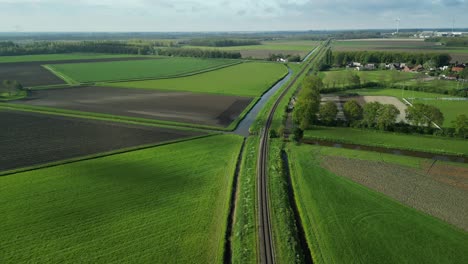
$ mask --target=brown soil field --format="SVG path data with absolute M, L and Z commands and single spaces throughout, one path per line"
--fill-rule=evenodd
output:
M 431 167 L 432 163 L 423 164 L 420 169 L 413 168 L 382 162 L 360 160 L 341 157 L 328 156 L 323 158 L 322 162 L 322 166 L 327 169 L 336 174 L 350 179 L 358 183 L 389 196 L 402 203 L 441 219 L 462 229 L 468 232 L 468 168 L 458 167 L 444 164 L 440 165 L 436 163 Z
M 205 94 L 198 94 L 183 92 L 172 92 L 141 89 L 98 87 L 79 87 L 75 88 L 56 89 L 33 91 L 29 98 L 17 101 L 14 103 L 36 106 L 42 106 L 81 111 L 141 118 L 179 122 L 203 125 L 225 127 L 229 126 L 244 110 L 251 103 L 252 98 L 243 97 Z
M 25 167 L 38 165 L 110 151 L 190 137 L 202 135 L 198 132 L 173 130 L 164 128 L 140 126 L 114 122 L 107 122 L 77 118 L 72 118 L 59 116 L 17 111 L 8 111 L 0 110 L 0 119 L 2 123 L 2 129 L 0 129 L 0 171 L 9 170 Z
M 124 61 L 149 59 L 147 58 L 134 57 L 136 58 L 120 58 L 98 59 L 69 60 L 51 61 L 24 62 L 12 63 L 0 63 L 0 81 L 5 80 L 18 80 L 23 86 L 28 87 L 51 85 L 65 84 L 64 81 L 40 65 L 49 64 L 81 63 L 98 62 Z

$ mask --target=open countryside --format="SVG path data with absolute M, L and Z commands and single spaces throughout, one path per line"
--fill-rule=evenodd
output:
M 164 4 L 142 1 L 51 3 L 39 0 L 33 4 L 23 1 L 0 4 L 0 54 L 0 263 L 305 263 L 468 263 L 468 63 L 468 21 L 463 11 L 468 8 L 468 3 L 439 1 L 390 5 L 371 1 L 330 3 L 290 1 L 248 3 L 179 1 Z

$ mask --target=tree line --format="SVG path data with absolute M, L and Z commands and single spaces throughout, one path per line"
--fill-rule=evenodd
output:
M 437 68 L 438 67 L 449 65 L 452 59 L 450 55 L 445 53 L 420 53 L 398 52 L 369 51 L 368 51 L 335 51 L 332 55 L 332 61 L 331 61 L 334 65 L 343 66 L 351 62 L 370 63 L 405 63 L 414 65 L 423 64 L 431 60 Z
M 138 54 L 143 55 L 150 54 L 152 50 L 152 46 L 149 44 L 133 44 L 125 42 L 115 41 L 91 41 L 69 42 L 37 42 L 22 44 L 18 44 L 10 41 L 8 42 L 0 42 L 0 56 L 32 55 L 39 54 L 51 54 L 66 53 L 83 52 L 98 53 L 121 54 L 132 54 L 136 55 Z

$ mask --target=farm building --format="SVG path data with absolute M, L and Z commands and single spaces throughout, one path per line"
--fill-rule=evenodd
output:
M 463 65 L 458 65 L 453 67 L 452 68 L 452 72 L 458 72 L 456 73 L 462 72 L 465 68 L 465 66 Z

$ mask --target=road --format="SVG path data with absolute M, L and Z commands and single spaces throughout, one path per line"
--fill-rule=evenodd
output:
M 275 102 L 273 107 L 270 111 L 265 127 L 262 131 L 261 135 L 258 159 L 257 168 L 258 186 L 257 190 L 259 217 L 258 216 L 259 226 L 259 236 L 260 262 L 266 264 L 275 263 L 274 243 L 273 242 L 269 207 L 268 176 L 268 150 L 269 146 L 268 142 L 269 136 L 269 131 L 273 120 L 274 114 L 280 102 L 297 81 L 299 77 L 303 75 L 305 71 L 312 62 L 313 58 L 302 69 L 283 91 Z M 317 47 L 313 52 L 317 51 Z

